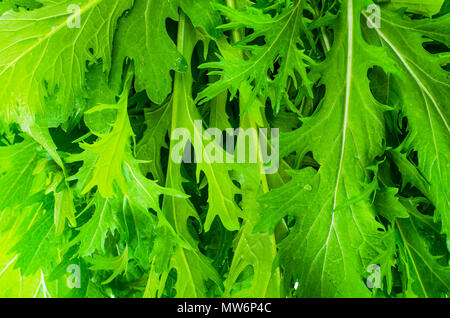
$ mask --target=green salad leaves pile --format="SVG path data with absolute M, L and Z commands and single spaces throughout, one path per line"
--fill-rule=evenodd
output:
M 449 242 L 450 228 L 450 112 L 450 1 L 437 0 L 0 0 L 0 297 L 448 297 L 450 288 Z M 263 143 L 269 144 L 269 152 L 279 151 L 277 170 L 266 173 L 264 169 L 272 163 L 262 159 Z M 239 134 L 229 136 L 234 130 L 267 132 L 252 138 Z M 176 129 L 184 129 L 194 140 L 172 138 Z M 250 159 L 250 149 L 257 149 L 257 160 L 236 160 L 240 151 Z M 195 161 L 174 160 L 173 153 L 193 154 Z M 229 138 L 237 140 L 232 149 L 227 149 Z M 221 164 L 217 158 L 234 158 Z

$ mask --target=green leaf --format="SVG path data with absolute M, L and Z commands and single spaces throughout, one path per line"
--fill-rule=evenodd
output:
M 123 60 L 130 59 L 134 61 L 136 78 L 135 89 L 139 92 L 145 90 L 150 100 L 158 104 L 162 104 L 172 89 L 172 78 L 169 71 L 187 72 L 187 63 L 184 57 L 177 51 L 176 46 L 169 36 L 166 24 L 167 19 L 178 21 L 178 8 L 180 7 L 189 15 L 196 26 L 200 26 L 215 37 L 219 35 L 215 27 L 220 21 L 218 14 L 213 11 L 210 0 L 173 0 L 169 1 L 151 0 L 136 0 L 133 9 L 122 18 L 120 22 L 115 43 L 117 50 L 114 54 L 117 64 L 113 73 L 113 77 L 119 84 L 122 73 Z
M 181 195 L 177 192 L 171 191 L 158 186 L 156 182 L 149 180 L 143 176 L 138 167 L 138 162 L 133 156 L 131 152 L 131 139 L 134 135 L 129 119 L 127 111 L 127 100 L 128 90 L 126 89 L 119 100 L 118 104 L 108 105 L 103 104 L 95 106 L 85 113 L 90 114 L 110 110 L 116 111 L 116 118 L 109 132 L 104 133 L 93 131 L 91 132 L 99 138 L 94 144 L 83 143 L 79 146 L 86 151 L 79 154 L 73 155 L 66 161 L 70 162 L 83 161 L 84 163 L 76 175 L 72 176 L 71 179 L 78 179 L 78 184 L 82 194 L 89 192 L 92 188 L 96 187 L 101 195 L 105 198 L 120 198 L 122 194 L 131 199 L 131 201 L 139 207 L 145 210 L 151 208 L 157 211 L 160 209 L 158 200 L 158 196 L 164 192 L 168 194 L 177 195 Z
M 113 271 L 112 275 L 105 281 L 101 284 L 108 284 L 114 280 L 118 276 L 123 272 L 127 273 L 128 261 L 128 247 L 125 247 L 124 251 L 119 255 L 115 257 L 94 256 L 90 262 L 92 265 L 88 268 L 91 270 L 101 270 L 108 271 L 112 270 Z
M 378 256 L 369 263 L 376 265 L 380 264 L 379 271 L 381 283 L 381 286 L 377 286 L 373 285 L 374 287 L 372 291 L 373 295 L 378 295 L 379 287 L 385 286 L 386 294 L 391 295 L 394 284 L 395 279 L 393 274 L 395 269 L 398 264 L 398 254 L 396 240 L 396 233 L 394 229 L 389 229 L 384 236 L 382 240 L 383 247 L 383 251 L 377 255 Z M 367 269 L 370 274 L 371 269 L 374 270 L 369 266 Z
M 118 208 L 117 203 L 112 199 L 106 199 L 101 197 L 101 195 L 97 194 L 94 199 L 94 203 L 95 208 L 94 213 L 88 221 L 78 229 L 79 233 L 68 247 L 80 243 L 78 254 L 83 257 L 84 256 L 91 255 L 95 250 L 102 252 L 105 250 L 105 241 L 108 234 L 113 234 L 120 226 L 119 220 L 116 212 Z
M 391 225 L 388 229 L 382 240 L 383 247 L 383 251 L 373 259 L 370 264 L 380 264 L 380 279 L 386 278 L 386 281 L 381 282 L 386 288 L 386 294 L 391 295 L 394 282 L 394 271 L 398 263 L 398 254 L 396 238 L 396 230 L 394 229 L 396 220 L 409 218 L 409 214 L 404 206 L 400 201 L 398 195 L 398 190 L 394 188 L 383 187 L 376 192 L 374 204 L 378 214 L 389 220 Z M 376 295 L 378 292 L 378 288 L 374 288 L 372 292 Z
M 399 202 L 397 194 L 399 190 L 396 188 L 383 188 L 376 192 L 374 205 L 378 213 L 387 219 L 390 223 L 394 223 L 396 218 L 408 218 L 409 215 L 403 205 Z
M 290 297 L 370 297 L 375 298 L 448 297 L 450 288 L 449 147 L 450 26 L 449 1 L 381 0 L 57 0 L 0 0 L 0 297 L 113 298 L 154 297 L 239 297 L 243 298 Z M 266 149 L 273 161 L 265 162 Z
M 448 142 L 450 135 L 448 113 L 449 115 L 448 101 L 450 97 L 450 80 L 447 72 L 441 67 L 449 57 L 444 54 L 431 54 L 423 46 L 427 41 L 434 40 L 440 42 L 446 46 L 450 45 L 450 15 L 431 20 L 429 19 L 416 21 L 401 17 L 394 13 L 382 11 L 382 21 L 383 27 L 375 30 L 382 43 L 388 50 L 390 57 L 396 61 L 399 79 L 397 83 L 399 87 L 398 93 L 402 100 L 400 108 L 408 120 L 407 127 L 409 134 L 400 150 L 403 152 L 418 151 L 418 169 L 430 186 L 430 190 L 425 193 L 437 208 L 436 219 L 442 219 L 444 233 L 450 233 L 449 200 L 450 193 L 449 160 L 450 146 Z
M 233 169 L 233 164 L 225 163 L 226 154 L 224 149 L 220 148 L 218 140 L 202 126 L 202 118 L 192 99 L 192 77 L 188 72 L 183 74 L 180 73 L 176 74 L 175 79 L 172 106 L 172 127 L 184 128 L 189 134 L 191 139 L 187 140 L 184 139 L 178 142 L 175 149 L 175 143 L 173 142 L 170 149 L 171 155 L 178 150 L 183 153 L 189 141 L 192 145 L 195 153 L 192 157 L 197 163 L 197 181 L 199 181 L 201 172 L 204 173 L 208 182 L 208 213 L 205 222 L 205 232 L 209 230 L 214 219 L 217 215 L 228 230 L 235 230 L 239 229 L 239 217 L 243 214 L 235 201 L 235 197 L 240 191 L 233 182 L 229 174 Z M 215 142 L 219 153 L 214 155 L 222 159 L 222 163 L 214 160 L 206 148 Z M 185 56 L 188 60 L 197 41 L 186 38 L 185 40 L 189 46 L 185 51 Z M 167 187 L 173 187 L 169 183 Z
M 375 220 L 375 212 L 370 196 L 374 189 L 372 166 L 376 166 L 376 157 L 384 154 L 383 140 L 385 133 L 385 124 L 383 114 L 387 108 L 376 101 L 370 91 L 367 75 L 369 69 L 374 66 L 379 66 L 388 71 L 393 70 L 393 63 L 386 55 L 386 49 L 369 45 L 362 37 L 361 28 L 361 13 L 367 3 L 363 1 L 345 1 L 342 5 L 334 31 L 335 37 L 333 45 L 325 61 L 316 69 L 321 75 L 320 83 L 325 85 L 326 94 L 314 114 L 304 120 L 300 129 L 281 136 L 281 155 L 285 156 L 295 151 L 300 159 L 308 152 L 312 152 L 314 159 L 321 165 L 318 171 L 308 183 L 309 193 L 306 200 L 300 195 L 295 205 L 304 206 L 295 212 L 296 223 L 290 235 L 282 242 L 283 248 L 280 252 L 282 261 L 289 269 L 288 274 L 299 281 L 298 296 L 309 297 L 369 297 L 368 291 L 361 278 L 369 261 L 382 251 L 381 243 L 383 236 L 383 225 Z M 286 184 L 284 191 L 293 191 L 296 181 Z
M 198 214 L 190 201 L 185 198 L 168 196 L 164 198 L 162 211 L 165 218 L 160 217 L 159 241 L 157 240 L 148 283 L 144 295 L 148 297 L 160 297 L 164 295 L 167 280 L 170 273 L 176 270 L 176 279 L 174 286 L 176 293 L 176 297 L 205 297 L 212 294 L 206 289 L 206 281 L 211 280 L 216 286 L 221 286 L 221 281 L 217 271 L 213 267 L 209 259 L 198 250 L 198 243 L 188 229 L 188 221 L 191 217 L 199 220 Z M 182 127 L 187 129 L 193 137 L 199 127 L 195 125 L 194 120 L 201 119 L 200 115 L 195 107 L 190 93 L 192 84 L 192 76 L 188 72 L 184 74 L 179 73 L 175 75 L 172 105 L 172 127 Z M 209 189 L 210 199 L 212 195 L 225 204 L 232 202 L 233 197 L 221 197 L 223 191 L 234 194 L 235 187 L 229 178 L 228 172 L 225 167 L 217 166 L 217 169 L 212 169 L 211 165 L 204 164 L 203 168 L 208 181 L 217 180 L 215 186 L 223 186 L 223 183 L 219 185 L 218 180 L 230 182 L 231 188 L 220 188 L 220 192 L 215 192 L 219 188 Z M 183 49 L 184 56 L 189 60 L 197 41 L 195 30 L 189 25 L 183 15 L 179 27 L 182 31 L 179 36 Z M 229 226 L 238 227 L 237 218 L 228 217 L 240 209 L 236 204 L 229 206 L 234 210 L 219 209 L 210 201 L 210 206 L 208 214 L 209 221 L 206 221 L 205 229 L 208 230 L 213 219 L 218 213 L 225 226 Z M 181 163 L 169 161 L 166 180 L 166 186 L 182 192 L 184 179 L 181 174 Z M 184 140 L 179 148 L 183 151 L 188 140 Z M 203 151 L 203 144 L 197 145 L 195 151 Z M 172 142 L 170 152 L 172 153 L 174 145 Z
M 38 8 L 43 5 L 34 0 L 4 0 L 0 1 L 0 15 L 9 10 L 15 9 L 16 10 L 20 8 L 30 9 L 34 9 Z
M 98 141 L 93 144 L 83 143 L 79 146 L 85 150 L 82 154 L 73 155 L 68 162 L 84 161 L 84 165 L 80 170 L 72 179 L 79 179 L 82 185 L 81 192 L 82 194 L 86 193 L 96 186 L 101 195 L 105 198 L 112 197 L 115 192 L 114 187 L 115 185 L 122 189 L 126 189 L 124 170 L 127 160 L 131 153 L 130 142 L 133 132 L 129 120 L 127 112 L 127 98 L 128 90 L 122 94 L 118 104 L 107 105 L 103 104 L 95 106 L 84 114 L 90 114 L 107 110 L 112 110 L 116 112 L 116 119 L 109 133 L 102 133 L 93 131 L 92 133 L 99 137 Z
M 424 15 L 425 16 L 430 17 L 440 12 L 440 10 L 445 0 L 430 0 L 425 2 L 421 0 L 390 0 L 386 7 L 389 9 L 393 10 L 401 8 L 407 8 L 406 12 L 410 12 Z
M 161 148 L 168 148 L 166 140 L 166 136 L 170 129 L 171 125 L 171 116 L 172 114 L 171 109 L 172 105 L 171 101 L 169 103 L 162 106 L 155 110 L 146 110 L 145 114 L 146 124 L 147 128 L 142 139 L 137 146 L 137 157 L 148 162 L 146 162 L 141 164 L 142 170 L 144 174 L 148 173 L 152 173 L 152 175 L 162 183 L 164 183 L 165 179 L 161 162 Z
M 81 0 L 76 3 L 78 11 L 72 12 L 74 1 L 66 0 L 57 2 L 46 0 L 41 0 L 43 7 L 30 11 L 23 10 L 7 12 L 0 17 L 0 81 L 4 83 L 0 90 L 0 113 L 10 121 L 19 121 L 28 120 L 37 116 L 44 126 L 49 122 L 53 122 L 52 117 L 58 116 L 57 124 L 63 122 L 75 111 L 74 107 L 76 97 L 84 95 L 86 64 L 102 59 L 105 71 L 109 70 L 111 62 L 112 38 L 116 22 L 121 14 L 131 6 L 132 0 L 116 1 Z M 57 107 L 48 110 L 45 101 L 51 96 L 55 96 Z M 80 22 L 79 29 L 74 23 L 77 18 Z
M 76 212 L 73 200 L 73 194 L 72 189 L 65 187 L 59 192 L 55 192 L 55 205 L 54 209 L 55 213 L 54 219 L 55 219 L 56 234 L 61 234 L 64 229 L 66 219 L 72 227 L 76 227 L 77 223 L 75 217 Z
M 0 193 L 0 211 L 8 207 L 13 207 L 19 205 L 26 200 L 30 192 L 34 178 L 33 176 L 33 172 L 39 159 L 39 145 L 30 138 L 26 138 L 23 142 L 10 146 L 4 147 L 0 147 L 0 160 L 2 163 L 0 166 L 0 188 L 5 190 Z
M 37 204 L 29 206 L 26 213 L 28 216 L 24 218 L 21 224 L 21 230 L 23 234 L 12 250 L 19 255 L 15 267 L 20 268 L 24 276 L 36 273 L 40 269 L 47 271 L 58 262 L 58 249 L 54 247 L 59 245 L 59 241 L 56 237 L 52 211 L 53 207 L 52 201 L 47 198 L 43 199 L 41 195 L 41 205 Z M 20 233 L 19 230 L 16 234 Z
M 306 31 L 306 22 L 303 16 L 304 1 L 296 0 L 292 6 L 286 8 L 281 14 L 274 17 L 260 9 L 250 7 L 242 11 L 223 6 L 217 7 L 231 22 L 220 27 L 225 30 L 234 30 L 245 27 L 251 28 L 254 32 L 238 43 L 238 47 L 248 49 L 252 56 L 248 59 L 239 58 L 232 60 L 222 58 L 219 62 L 204 63 L 200 68 L 219 69 L 210 72 L 210 75 L 220 75 L 221 79 L 208 87 L 197 96 L 197 101 L 207 102 L 229 88 L 234 96 L 243 82 L 254 83 L 252 96 L 247 106 L 251 105 L 258 94 L 264 99 L 268 99 L 270 86 L 276 90 L 273 108 L 278 112 L 282 98 L 288 86 L 288 79 L 292 79 L 294 88 L 305 87 L 312 96 L 311 88 L 312 84 L 307 75 L 308 64 L 315 64 L 304 52 L 304 46 L 301 37 Z M 251 45 L 251 41 L 264 36 L 265 45 Z M 274 63 L 279 62 L 280 66 L 278 72 L 274 74 Z M 271 81 L 267 75 L 271 73 L 275 76 Z M 297 79 L 299 74 L 301 82 Z
M 450 270 L 448 267 L 448 260 L 444 264 L 438 260 L 442 257 L 432 255 L 426 245 L 426 241 L 421 233 L 425 227 L 426 231 L 430 231 L 430 223 L 433 224 L 428 216 L 420 216 L 420 212 L 414 212 L 414 208 L 407 204 L 408 210 L 413 213 L 412 217 L 407 219 L 397 219 L 396 223 L 398 231 L 398 241 L 402 248 L 400 250 L 400 258 L 403 265 L 401 270 L 405 278 L 405 283 L 408 287 L 408 291 L 417 297 L 442 297 L 446 295 L 450 289 Z M 448 251 L 444 250 L 446 254 L 448 259 Z M 431 226 L 431 230 L 438 234 Z
M 245 220 L 235 240 L 234 254 L 228 276 L 225 282 L 225 296 L 241 298 L 256 297 L 260 298 L 269 297 L 280 297 L 281 293 L 280 282 L 280 270 L 275 263 L 277 252 L 275 241 L 275 236 L 270 233 L 255 233 L 255 226 L 260 218 L 260 206 L 257 202 L 258 197 L 262 191 L 259 176 L 260 170 L 258 165 L 250 165 L 242 170 L 243 201 L 242 202 L 243 210 L 246 216 Z M 249 279 L 247 288 L 238 288 L 243 275 L 251 268 L 252 275 Z
M 178 20 L 177 1 L 140 0 L 136 0 L 132 10 L 123 17 L 120 21 L 115 41 L 117 65 L 113 71 L 112 75 L 119 84 L 121 82 L 122 68 L 124 60 L 128 58 L 134 60 L 136 78 L 135 85 L 135 89 L 139 92 L 145 90 L 150 99 L 156 103 L 162 103 L 171 90 L 172 82 L 170 71 L 173 70 L 180 72 L 185 72 L 187 67 L 186 62 L 182 55 L 178 52 L 166 29 L 166 19 Z

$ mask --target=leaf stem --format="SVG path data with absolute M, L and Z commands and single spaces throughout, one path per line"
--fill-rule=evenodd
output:
M 325 27 L 321 26 L 320 29 L 322 36 L 321 40 L 325 53 L 328 53 L 331 49 L 330 41 L 326 33 Z M 316 14 L 316 18 L 320 16 L 320 14 L 317 3 L 318 2 L 314 1 L 314 10 Z

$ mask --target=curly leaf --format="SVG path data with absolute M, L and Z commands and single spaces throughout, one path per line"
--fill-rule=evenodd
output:
M 362 37 L 361 28 L 361 12 L 367 3 L 363 1 L 348 0 L 343 2 L 341 11 L 334 29 L 335 33 L 334 43 L 324 63 L 319 66 L 318 70 L 326 90 L 325 97 L 314 114 L 304 120 L 301 128 L 281 136 L 282 155 L 286 156 L 294 150 L 301 159 L 307 152 L 312 152 L 313 157 L 320 165 L 319 170 L 293 200 L 297 208 L 293 215 L 297 220 L 290 235 L 282 243 L 281 257 L 289 269 L 290 275 L 299 280 L 299 295 L 311 297 L 354 296 L 363 297 L 368 296 L 368 291 L 361 278 L 369 261 L 382 250 L 381 244 L 383 233 L 377 229 L 383 229 L 382 224 L 376 221 L 374 208 L 370 199 L 375 184 L 371 180 L 373 173 L 371 167 L 376 165 L 376 158 L 384 152 L 383 141 L 385 133 L 385 126 L 383 114 L 388 108 L 377 102 L 370 91 L 367 75 L 369 69 L 376 65 L 388 70 L 394 69 L 392 61 L 387 57 L 384 49 L 369 45 Z M 293 191 L 298 181 L 293 180 L 281 189 L 285 193 Z M 275 209 L 279 200 L 267 203 L 270 209 Z M 301 192 L 310 192 L 305 198 Z
M 197 96 L 197 100 L 203 103 L 212 99 L 229 88 L 234 95 L 243 82 L 254 83 L 252 97 L 248 103 L 250 106 L 258 94 L 266 100 L 269 95 L 269 87 L 274 87 L 276 94 L 273 107 L 277 114 L 282 99 L 288 86 L 288 78 L 292 79 L 295 88 L 305 87 L 310 95 L 312 95 L 312 83 L 309 79 L 307 73 L 308 64 L 315 64 L 304 52 L 304 46 L 301 37 L 306 32 L 305 19 L 303 13 L 306 1 L 296 0 L 293 5 L 288 7 L 280 14 L 274 17 L 260 9 L 252 8 L 242 11 L 223 6 L 217 6 L 220 10 L 231 22 L 220 27 L 226 30 L 234 30 L 245 27 L 253 29 L 253 33 L 245 38 L 239 43 L 239 47 L 247 49 L 251 52 L 251 57 L 246 60 L 242 58 L 231 60 L 222 58 L 219 62 L 204 63 L 200 68 L 219 69 L 210 72 L 210 75 L 220 75 L 221 79 L 208 87 Z M 264 37 L 265 45 L 251 45 L 250 43 L 260 37 Z M 280 63 L 278 71 L 274 73 L 274 67 L 276 62 Z M 273 81 L 268 78 L 269 74 L 273 74 Z M 298 84 L 298 75 L 302 82 Z
M 21 121 L 36 117 L 44 125 L 56 125 L 63 122 L 73 113 L 78 110 L 74 108 L 76 98 L 84 95 L 86 64 L 102 59 L 105 72 L 110 69 L 113 36 L 116 23 L 121 14 L 131 6 L 132 0 L 117 0 L 113 1 L 97 0 L 80 0 L 76 2 L 70 0 L 58 1 L 41 0 L 43 7 L 33 10 L 8 11 L 0 17 L 0 80 L 3 84 L 0 89 L 0 113 L 10 121 Z M 48 108 L 45 100 L 52 96 L 56 99 L 56 107 Z M 78 28 L 77 19 L 80 23 Z
M 401 77 L 397 84 L 400 88 L 397 93 L 401 95 L 402 102 L 400 106 L 408 120 L 408 127 L 409 134 L 400 150 L 405 153 L 413 150 L 418 152 L 418 168 L 430 186 L 430 191 L 425 193 L 437 208 L 436 219 L 442 219 L 444 233 L 450 233 L 450 192 L 449 161 L 450 145 L 448 141 L 450 137 L 449 120 L 450 79 L 447 71 L 440 67 L 448 61 L 446 54 L 431 54 L 423 46 L 427 41 L 434 40 L 440 42 L 447 46 L 450 45 L 450 14 L 433 20 L 428 19 L 416 21 L 401 17 L 396 13 L 383 11 L 381 15 L 382 28 L 375 30 L 381 41 L 388 50 L 390 57 L 396 61 L 398 70 L 396 73 Z

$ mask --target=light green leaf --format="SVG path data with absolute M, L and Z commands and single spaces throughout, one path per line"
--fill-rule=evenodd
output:
M 141 164 L 142 170 L 144 174 L 150 173 L 163 184 L 165 182 L 165 178 L 161 164 L 161 148 L 168 148 L 166 140 L 166 136 L 170 129 L 172 112 L 171 111 L 172 105 L 171 100 L 169 103 L 162 106 L 155 110 L 146 110 L 145 116 L 147 128 L 142 139 L 137 146 L 137 158 L 147 161 L 147 162 Z
M 93 204 L 95 208 L 94 213 L 87 223 L 86 223 L 79 228 L 79 234 L 72 241 L 69 246 L 80 243 L 78 254 L 83 257 L 92 254 L 95 250 L 103 252 L 105 247 L 105 241 L 108 233 L 112 234 L 121 226 L 117 214 L 118 204 L 112 199 L 106 199 L 101 197 L 98 193 L 95 197 Z
M 193 76 L 188 72 L 183 74 L 180 73 L 176 74 L 175 79 L 172 106 L 172 127 L 184 128 L 189 134 L 191 139 L 189 140 L 193 147 L 195 153 L 192 157 L 197 163 L 197 178 L 199 182 L 201 172 L 204 173 L 208 182 L 208 213 L 205 222 L 205 231 L 209 230 L 215 217 L 218 216 L 226 228 L 230 230 L 235 230 L 239 229 L 239 217 L 242 216 L 242 212 L 235 201 L 235 195 L 239 193 L 239 189 L 234 184 L 229 174 L 233 169 L 233 164 L 228 163 L 224 163 L 226 157 L 225 150 L 219 147 L 219 152 L 218 156 L 222 162 L 216 162 L 205 149 L 209 144 L 214 143 L 218 144 L 219 140 L 206 131 L 202 124 L 203 120 L 191 96 Z M 185 49 L 185 57 L 189 60 L 196 42 L 190 39 L 182 39 L 190 46 Z M 178 149 L 184 150 L 188 140 L 182 140 L 177 143 L 172 142 L 170 153 L 172 155 L 176 143 Z M 195 40 L 195 34 L 193 36 Z
M 176 297 L 205 297 L 212 294 L 206 287 L 206 282 L 211 279 L 217 286 L 221 285 L 220 277 L 211 264 L 209 259 L 198 250 L 198 243 L 188 228 L 188 221 L 191 217 L 199 220 L 198 214 L 190 201 L 185 198 L 165 196 L 162 211 L 165 218 L 160 218 L 159 238 L 156 242 L 155 253 L 153 254 L 152 267 L 145 293 L 145 297 L 163 297 L 165 290 L 166 282 L 170 273 L 175 270 L 177 275 L 175 285 Z M 194 137 L 194 130 L 199 128 L 194 125 L 194 120 L 201 119 L 192 99 L 191 94 L 192 78 L 189 72 L 183 74 L 179 73 L 175 75 L 172 105 L 172 127 L 186 128 Z M 189 61 L 197 40 L 195 31 L 182 14 L 180 24 L 179 44 L 183 49 L 184 57 Z M 208 181 L 217 180 L 228 180 L 233 188 L 225 189 L 215 189 L 209 191 L 209 200 L 213 196 L 225 203 L 230 197 L 222 198 L 222 191 L 233 192 L 234 186 L 228 176 L 228 170 L 218 166 L 215 170 L 208 164 L 205 173 Z M 166 186 L 182 192 L 184 179 L 181 174 L 181 164 L 169 160 L 167 171 Z M 213 218 L 219 213 L 224 226 L 229 226 L 229 222 L 238 222 L 237 218 L 230 219 L 227 217 L 239 208 L 236 204 L 232 206 L 233 211 L 217 210 L 216 206 L 211 207 L 210 203 L 209 221 L 208 230 Z M 216 173 L 225 173 L 227 179 L 218 178 Z M 202 151 L 202 145 L 197 146 L 196 151 Z M 171 143 L 171 153 L 175 143 Z M 186 144 L 182 144 L 182 150 Z
M 76 227 L 77 223 L 75 217 L 76 212 L 73 200 L 73 194 L 72 189 L 65 187 L 60 191 L 54 194 L 55 198 L 54 217 L 56 230 L 56 234 L 62 234 L 66 223 L 66 219 L 72 227 Z
M 121 14 L 131 6 L 132 0 L 120 0 L 109 1 L 101 0 L 57 1 L 41 0 L 43 7 L 33 10 L 10 11 L 0 16 L 0 82 L 4 83 L 0 89 L 0 113 L 10 121 L 18 121 L 29 120 L 37 115 L 44 126 L 49 122 L 54 124 L 53 117 L 58 117 L 57 123 L 63 122 L 74 112 L 75 98 L 83 95 L 85 82 L 86 64 L 102 58 L 105 72 L 109 70 L 111 62 L 112 41 L 116 22 Z M 55 96 L 57 106 L 50 109 L 46 107 L 46 97 Z M 75 24 L 78 18 L 80 22 L 79 27 Z M 70 9 L 80 9 L 73 13 Z
M 424 15 L 430 17 L 440 12 L 440 10 L 445 0 L 428 0 L 424 2 L 423 0 L 391 0 L 386 7 L 389 9 L 393 10 L 401 8 L 407 8 L 406 12 L 410 12 Z
M 407 127 L 409 134 L 400 150 L 403 152 L 418 151 L 418 168 L 425 179 L 430 185 L 430 190 L 425 193 L 437 208 L 436 218 L 442 218 L 444 233 L 450 233 L 450 204 L 449 200 L 450 192 L 449 162 L 450 145 L 448 141 L 450 137 L 449 120 L 450 79 L 447 71 L 441 68 L 449 57 L 444 54 L 432 54 L 425 50 L 423 45 L 431 39 L 450 46 L 450 15 L 431 20 L 427 19 L 416 21 L 401 17 L 394 13 L 383 11 L 381 17 L 382 28 L 375 30 L 382 43 L 388 50 L 390 57 L 396 61 L 399 77 L 398 84 L 399 88 L 398 92 L 402 100 L 400 108 L 408 120 Z
M 111 257 L 95 256 L 89 261 L 92 265 L 88 268 L 91 270 L 101 270 L 108 271 L 112 270 L 113 271 L 112 275 L 105 281 L 101 284 L 108 284 L 114 280 L 118 276 L 123 272 L 127 273 L 128 263 L 128 247 L 125 247 L 124 251 L 119 255 L 115 257 Z
M 33 274 L 42 269 L 46 272 L 57 264 L 59 254 L 56 246 L 60 246 L 60 240 L 56 238 L 55 229 L 52 210 L 53 210 L 53 201 L 41 195 L 36 199 L 37 203 L 26 208 L 21 219 L 20 231 L 16 231 L 16 235 L 21 235 L 20 239 L 12 249 L 11 251 L 19 255 L 15 267 L 21 269 L 23 275 L 27 276 Z
M 266 232 L 255 233 L 255 226 L 260 218 L 259 212 L 261 207 L 257 202 L 257 198 L 261 194 L 262 190 L 260 183 L 260 170 L 257 164 L 247 166 L 241 170 L 242 176 L 241 182 L 243 189 L 243 200 L 242 202 L 243 210 L 246 216 L 242 226 L 235 240 L 234 255 L 229 272 L 228 276 L 225 282 L 225 297 L 249 298 L 280 297 L 281 293 L 280 280 L 280 270 L 275 263 L 277 252 L 274 235 Z M 252 274 L 248 279 L 248 287 L 239 288 L 239 284 L 248 270 Z
M 408 218 L 409 215 L 403 205 L 399 201 L 397 196 L 398 190 L 397 188 L 383 188 L 376 192 L 375 200 L 374 204 L 378 214 L 386 218 L 390 223 L 394 223 L 396 218 Z
M 305 207 L 296 209 L 295 217 L 296 223 L 291 233 L 282 243 L 281 255 L 282 261 L 288 268 L 289 275 L 299 282 L 298 295 L 304 297 L 368 297 L 369 293 L 361 278 L 368 264 L 382 249 L 381 243 L 383 236 L 383 225 L 376 221 L 370 195 L 374 188 L 372 167 L 376 165 L 376 157 L 384 154 L 383 140 L 385 133 L 385 125 L 383 113 L 387 108 L 376 101 L 369 90 L 368 70 L 376 65 L 388 70 L 393 70 L 393 62 L 387 58 L 385 49 L 367 44 L 361 34 L 361 13 L 368 3 L 364 1 L 347 0 L 343 2 L 334 31 L 335 36 L 334 43 L 325 61 L 317 68 L 321 75 L 321 83 L 325 85 L 326 92 L 324 98 L 313 115 L 305 119 L 301 128 L 293 132 L 281 136 L 281 151 L 283 157 L 295 151 L 300 159 L 309 151 L 321 166 L 305 190 L 310 192 L 306 200 L 300 195 L 295 205 Z M 284 187 L 286 192 L 296 187 L 294 181 Z M 276 209 L 276 200 L 272 203 Z
M 39 145 L 30 138 L 26 137 L 24 141 L 8 147 L 0 147 L 0 160 L 2 164 L 0 166 L 0 189 L 2 189 L 0 196 L 0 211 L 5 208 L 19 205 L 25 201 L 30 193 L 34 179 L 33 172 L 39 160 Z
M 433 232 L 435 236 L 439 233 L 433 228 L 435 227 L 429 217 L 421 215 L 409 202 L 405 204 L 412 216 L 407 219 L 397 219 L 396 224 L 398 231 L 398 241 L 400 245 L 400 259 L 403 264 L 401 270 L 404 276 L 404 284 L 408 287 L 408 291 L 419 297 L 445 297 L 450 289 L 450 270 L 448 266 L 448 261 L 444 262 L 438 261 L 441 257 L 432 255 L 429 250 L 426 244 L 427 241 L 422 233 Z M 448 251 L 444 250 L 446 254 L 448 260 Z M 435 241 L 438 237 L 430 238 Z
M 122 189 L 126 189 L 126 183 L 124 175 L 124 166 L 128 156 L 131 152 L 130 143 L 133 132 L 129 120 L 127 112 L 127 97 L 128 91 L 126 90 L 122 95 L 118 104 L 108 105 L 102 104 L 90 109 L 85 113 L 90 114 L 107 110 L 114 110 L 117 112 L 116 119 L 109 133 L 92 132 L 100 138 L 94 144 L 82 143 L 80 145 L 85 151 L 80 154 L 74 155 L 68 160 L 69 162 L 84 161 L 84 165 L 80 170 L 72 179 L 80 179 L 82 187 L 81 192 L 82 194 L 86 193 L 96 186 L 101 195 L 105 198 L 112 197 L 115 192 L 114 187 L 115 185 Z

